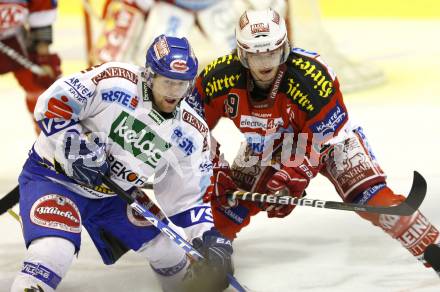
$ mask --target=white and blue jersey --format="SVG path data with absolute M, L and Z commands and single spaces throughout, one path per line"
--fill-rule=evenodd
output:
M 149 180 L 153 180 L 155 197 L 161 209 L 175 224 L 184 228 L 191 228 L 194 238 L 213 226 L 210 206 L 202 202 L 202 197 L 211 180 L 212 166 L 209 155 L 209 130 L 204 120 L 183 99 L 172 116 L 166 118 L 154 109 L 143 74 L 144 68 L 119 62 L 110 62 L 58 80 L 40 96 L 34 114 L 42 131 L 31 151 L 20 178 L 20 211 L 23 221 L 25 238 L 27 246 L 33 239 L 44 236 L 60 236 L 71 240 L 79 250 L 81 225 L 86 227 L 107 264 L 115 261 L 103 251 L 100 233 L 104 229 L 122 242 L 125 247 L 136 250 L 158 233 L 152 227 L 133 224 L 125 203 L 104 185 L 91 188 L 77 183 L 62 173 L 64 151 L 63 138 L 66 131 L 76 130 L 82 135 L 96 134 L 106 146 L 107 159 L 110 166 L 110 177 L 125 190 L 141 187 Z M 149 231 L 136 232 L 138 228 Z

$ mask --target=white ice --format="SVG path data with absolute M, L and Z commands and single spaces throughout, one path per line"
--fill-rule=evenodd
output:
M 345 53 L 380 67 L 385 71 L 388 81 L 385 85 L 364 91 L 344 96 L 351 115 L 362 122 L 374 150 L 388 176 L 389 185 L 397 192 L 405 194 L 410 190 L 413 169 L 421 172 L 428 181 L 428 194 L 420 210 L 436 225 L 440 227 L 440 179 L 439 160 L 440 143 L 439 132 L 440 118 L 440 45 L 439 41 L 440 21 L 334 21 L 327 20 L 328 28 Z M 262 214 L 253 219 L 251 225 L 241 232 L 235 243 L 236 278 L 254 291 L 338 291 L 379 292 L 440 291 L 440 279 L 430 270 L 425 268 L 395 241 L 381 231 L 351 212 L 299 207 L 285 219 L 268 219 Z M 87 233 L 83 235 L 82 248 L 70 271 L 59 287 L 59 291 L 91 291 L 95 292 L 126 291 L 158 291 L 158 286 L 150 269 L 142 258 L 131 252 L 113 266 L 104 266 Z M 0 146 L 2 157 L 0 164 L 0 196 L 15 186 L 19 172 L 34 139 L 32 128 L 25 109 L 23 94 L 9 74 L 0 78 L 0 131 L 2 135 Z M 25 250 L 19 225 L 9 214 L 0 216 L 0 291 L 7 291 L 20 266 Z M 70 23 L 62 23 L 57 26 L 56 46 L 63 56 L 69 74 L 83 67 L 83 43 L 80 29 Z M 241 138 L 229 123 L 224 122 L 214 131 L 224 147 L 228 160 L 232 159 Z M 331 185 L 324 178 L 316 178 L 310 186 L 309 197 L 334 201 L 340 200 Z

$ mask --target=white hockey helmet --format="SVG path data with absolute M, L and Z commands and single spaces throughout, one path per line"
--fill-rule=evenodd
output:
M 238 55 L 241 62 L 246 68 L 249 68 L 247 57 L 247 53 L 260 53 L 273 51 L 282 47 L 282 53 L 278 65 L 284 63 L 287 59 L 290 51 L 290 47 L 288 39 L 286 26 L 284 18 L 277 12 L 269 8 L 264 10 L 253 10 L 245 11 L 241 16 L 236 26 L 235 33 L 237 44 Z

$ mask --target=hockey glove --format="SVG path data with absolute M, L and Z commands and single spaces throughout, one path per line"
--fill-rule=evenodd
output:
M 267 187 L 270 194 L 287 195 L 300 198 L 303 194 L 311 179 L 316 176 L 319 171 L 319 167 L 312 166 L 306 158 L 300 166 L 290 167 L 283 166 L 282 169 L 274 173 L 272 177 L 268 180 Z M 267 211 L 269 218 L 274 217 L 282 218 L 290 214 L 295 207 L 294 205 L 285 206 L 285 205 L 264 204 L 262 208 L 263 210 Z
M 231 241 L 222 236 L 214 227 L 213 229 L 204 232 L 202 238 L 195 238 L 193 241 L 193 245 L 205 258 L 205 259 L 192 263 L 185 277 L 184 283 L 185 291 L 198 292 L 207 292 L 205 291 L 219 292 L 224 290 L 229 286 L 229 282 L 227 278 L 228 274 L 232 275 L 234 271 L 233 267 L 232 258 L 233 249 L 232 246 Z
M 238 202 L 235 200 L 230 200 L 226 194 L 229 191 L 234 191 L 237 189 L 237 185 L 235 183 L 232 178 L 232 173 L 228 162 L 221 157 L 220 159 L 214 159 L 213 164 L 213 175 L 211 178 L 211 184 L 208 188 L 203 198 L 203 202 L 209 202 L 213 200 L 217 200 L 223 208 L 229 208 L 237 206 Z
M 78 182 L 90 186 L 97 186 L 102 184 L 102 179 L 100 173 L 105 174 L 109 173 L 109 165 L 106 159 L 105 144 L 100 142 L 98 136 L 91 135 L 90 139 L 84 136 L 80 136 L 77 131 L 70 131 L 65 134 L 64 141 L 65 149 L 64 147 L 65 161 L 63 168 L 66 174 L 66 175 Z
M 37 64 L 40 65 L 47 74 L 40 76 L 33 74 L 33 79 L 34 83 L 44 88 L 48 88 L 53 83 L 61 76 L 61 61 L 58 54 L 48 54 L 40 55 L 36 53 L 31 53 L 29 58 Z

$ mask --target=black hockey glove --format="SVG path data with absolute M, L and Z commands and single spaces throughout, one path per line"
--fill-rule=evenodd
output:
M 223 291 L 230 285 L 227 276 L 228 274 L 232 275 L 234 271 L 233 267 L 232 258 L 233 249 L 232 246 L 231 241 L 223 237 L 216 229 L 212 228 L 211 230 L 207 231 L 202 235 L 203 239 L 199 238 L 195 238 L 193 241 L 193 245 L 206 259 L 192 263 L 187 272 L 184 282 L 185 291 L 198 292 L 204 292 L 208 291 L 213 292 L 218 292 Z
M 76 132 L 67 132 L 64 138 L 64 146 L 65 161 L 63 168 L 67 175 L 80 183 L 90 186 L 97 186 L 102 184 L 102 181 L 100 173 L 107 174 L 109 170 L 109 165 L 106 159 L 105 144 L 100 142 L 98 137 L 93 135 L 90 138 L 81 136 Z

